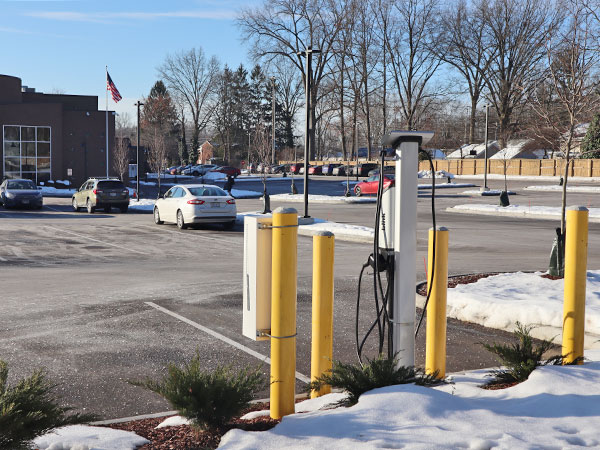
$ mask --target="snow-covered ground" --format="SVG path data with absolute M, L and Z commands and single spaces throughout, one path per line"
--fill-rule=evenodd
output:
M 41 450 L 132 450 L 149 442 L 148 440 L 139 436 L 132 432 L 118 430 L 102 427 L 96 427 L 81 425 L 74 425 L 61 428 L 37 438 L 34 441 L 35 448 Z
M 309 194 L 308 199 L 310 203 L 335 203 L 339 204 L 350 203 L 376 203 L 376 197 L 360 197 L 352 196 L 348 197 L 342 196 L 317 195 Z M 271 200 L 294 202 L 304 202 L 304 194 L 276 194 L 269 196 Z
M 502 190 L 494 189 L 490 189 L 486 191 L 478 190 L 471 190 L 463 191 L 463 194 L 471 195 L 492 196 L 499 196 L 502 192 Z M 506 192 L 510 195 L 515 195 L 517 194 L 513 191 L 508 191 Z
M 564 280 L 554 280 L 540 277 L 543 272 L 529 273 L 517 272 L 500 274 L 481 279 L 474 283 L 460 285 L 447 290 L 447 316 L 453 318 L 482 325 L 487 327 L 511 331 L 516 328 L 516 322 L 537 327 L 532 330 L 532 335 L 539 338 L 548 339 L 556 338 L 559 344 L 562 331 Z M 600 348 L 600 270 L 589 270 L 587 274 L 586 291 L 585 329 L 586 333 L 585 344 L 586 348 Z M 425 299 L 419 296 L 417 304 L 422 307 Z
M 466 204 L 456 205 L 447 209 L 445 211 L 462 213 L 492 215 L 501 215 L 531 218 L 554 219 L 560 219 L 561 211 L 561 207 L 541 206 L 510 205 L 506 207 L 496 205 L 484 204 L 477 204 Z M 589 222 L 600 222 L 600 208 L 589 208 Z
M 564 186 L 556 185 L 535 185 L 533 186 L 528 186 L 524 188 L 525 190 L 536 191 L 547 191 L 562 192 Z M 595 193 L 600 193 L 600 186 L 573 186 L 567 185 L 567 192 L 572 192 Z

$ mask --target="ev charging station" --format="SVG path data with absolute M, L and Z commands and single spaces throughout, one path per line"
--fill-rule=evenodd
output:
M 393 231 L 390 236 L 382 235 L 380 226 L 380 248 L 384 242 L 393 242 L 394 272 L 393 300 L 388 305 L 392 329 L 392 351 L 397 357 L 399 366 L 415 366 L 415 321 L 416 301 L 415 297 L 416 275 L 416 235 L 418 184 L 418 154 L 420 145 L 427 143 L 433 136 L 434 132 L 418 131 L 393 131 L 384 136 L 384 148 L 390 147 L 394 150 L 396 163 L 394 189 L 388 189 L 382 199 L 382 213 L 386 218 L 394 217 L 393 222 L 387 219 L 386 228 Z

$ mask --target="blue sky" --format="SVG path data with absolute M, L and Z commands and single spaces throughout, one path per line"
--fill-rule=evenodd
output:
M 249 67 L 248 49 L 239 39 L 240 33 L 235 23 L 236 16 L 243 6 L 260 4 L 260 0 L 203 0 L 137 1 L 115 0 L 101 1 L 79 0 L 0 0 L 0 73 L 20 77 L 24 85 L 34 87 L 41 92 L 61 91 L 68 94 L 99 95 L 99 109 L 105 110 L 105 65 L 124 99 L 116 105 L 109 96 L 109 109 L 129 113 L 134 118 L 136 100 L 148 94 L 157 77 L 157 69 L 167 54 L 202 46 L 207 56 L 216 55 L 221 62 L 235 68 L 241 63 Z

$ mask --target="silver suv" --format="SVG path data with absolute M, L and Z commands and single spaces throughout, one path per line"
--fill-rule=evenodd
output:
M 74 210 L 78 212 L 81 207 L 85 207 L 90 214 L 95 212 L 97 208 L 103 209 L 107 212 L 110 212 L 111 208 L 115 207 L 119 208 L 121 213 L 126 213 L 129 205 L 129 191 L 122 181 L 117 178 L 91 178 L 86 181 L 72 197 L 72 205 Z

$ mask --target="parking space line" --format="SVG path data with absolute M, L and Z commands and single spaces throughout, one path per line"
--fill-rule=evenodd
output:
M 1 256 L 0 257 L 0 261 L 5 262 L 9 261 Z
M 152 302 L 144 302 L 149 306 L 153 307 L 157 310 L 169 315 L 202 331 L 258 359 L 270 365 L 271 361 L 269 357 L 263 355 L 229 338 L 219 333 L 201 325 L 176 313 L 158 305 Z M 310 378 L 296 371 L 295 374 L 297 379 L 306 383 L 310 383 Z
M 73 235 L 82 239 L 86 239 L 92 241 L 108 246 L 110 246 L 136 253 L 145 255 L 149 255 L 149 253 L 126 247 L 99 240 L 83 235 L 62 229 L 57 228 L 50 226 L 45 227 L 51 229 L 61 232 Z

